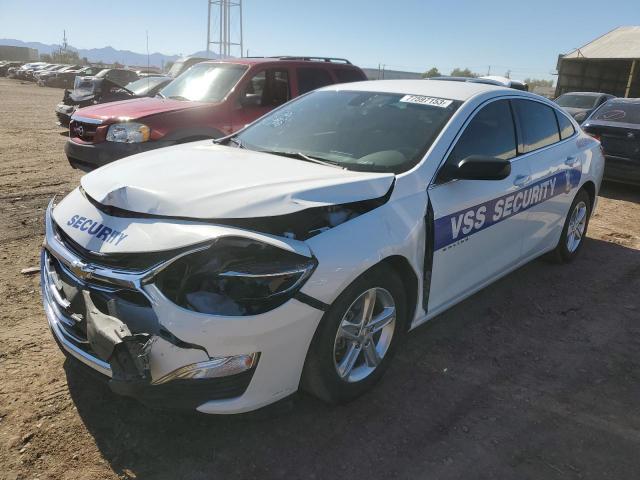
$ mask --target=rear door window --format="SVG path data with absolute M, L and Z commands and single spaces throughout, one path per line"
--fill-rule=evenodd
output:
M 560 141 L 560 135 L 558 129 L 558 125 L 554 111 L 551 107 L 535 101 L 520 99 L 512 100 L 513 106 L 519 128 L 519 145 L 520 153 L 528 153 Z
M 575 129 L 573 125 L 569 119 L 564 115 L 557 111 L 555 113 L 557 118 L 560 131 L 560 135 L 562 140 L 571 137 L 575 133 Z
M 298 92 L 300 95 L 324 86 L 335 83 L 328 70 L 320 68 L 307 68 L 303 67 L 297 69 L 298 87 Z

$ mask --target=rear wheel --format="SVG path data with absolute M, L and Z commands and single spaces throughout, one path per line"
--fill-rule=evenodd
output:
M 338 298 L 326 313 L 313 339 L 305 364 L 301 386 L 304 390 L 330 403 L 342 403 L 352 400 L 370 389 L 381 377 L 388 366 L 398 343 L 406 329 L 406 297 L 401 279 L 395 271 L 389 267 L 383 265 L 376 267 L 354 281 Z
M 591 200 L 588 194 L 585 190 L 581 189 L 576 195 L 569 210 L 563 229 L 561 237 L 557 246 L 553 253 L 556 260 L 563 262 L 570 262 L 575 258 L 581 249 L 586 235 L 591 212 Z

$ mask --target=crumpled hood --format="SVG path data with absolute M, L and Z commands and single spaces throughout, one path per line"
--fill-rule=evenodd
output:
M 139 213 L 174 217 L 202 219 L 250 218 L 289 214 L 309 208 L 355 202 L 382 197 L 389 191 L 395 176 L 390 173 L 355 172 L 265 153 L 216 145 L 208 140 L 150 151 L 123 159 L 91 172 L 82 178 L 81 185 L 88 195 L 101 204 Z
M 194 108 L 202 106 L 212 106 L 210 104 L 199 102 L 182 101 L 157 97 L 150 98 L 140 98 L 113 102 L 86 107 L 82 109 L 81 116 L 98 119 L 106 123 L 124 118 L 134 120 L 160 113 L 165 113 Z

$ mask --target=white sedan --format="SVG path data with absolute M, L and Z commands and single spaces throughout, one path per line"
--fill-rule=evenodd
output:
M 79 187 L 58 203 L 53 200 L 46 214 L 46 237 L 42 255 L 42 285 L 45 311 L 54 336 L 65 353 L 107 378 L 113 391 L 151 404 L 193 409 L 207 413 L 239 413 L 267 405 L 302 389 L 332 403 L 348 401 L 368 390 L 382 376 L 405 333 L 527 262 L 548 252 L 560 261 L 571 261 L 580 252 L 601 183 L 604 163 L 599 143 L 581 131 L 576 122 L 550 101 L 526 92 L 477 83 L 413 81 L 356 82 L 323 88 L 285 104 L 234 135 L 217 141 L 201 141 L 147 152 L 110 164 L 83 177 Z

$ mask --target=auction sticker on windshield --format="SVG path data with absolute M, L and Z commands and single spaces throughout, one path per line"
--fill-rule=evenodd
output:
M 400 100 L 400 102 L 420 104 L 434 106 L 442 108 L 447 108 L 453 101 L 441 98 L 424 96 L 416 95 L 404 95 Z

